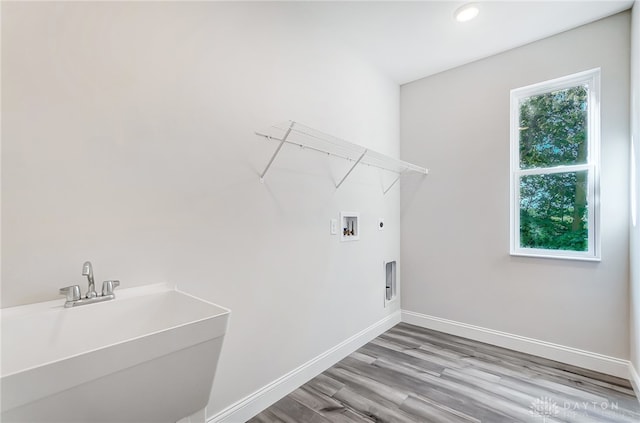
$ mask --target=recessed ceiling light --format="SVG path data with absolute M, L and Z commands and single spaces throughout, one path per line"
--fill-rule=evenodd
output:
M 479 13 L 479 9 L 476 3 L 469 3 L 462 6 L 455 11 L 454 14 L 455 19 L 459 22 L 466 22 L 471 20 L 475 18 Z

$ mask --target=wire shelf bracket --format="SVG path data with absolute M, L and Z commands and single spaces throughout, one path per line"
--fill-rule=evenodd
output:
M 260 177 L 260 180 L 263 184 L 264 180 L 264 177 L 274 161 L 276 157 L 279 153 L 282 147 L 286 141 L 292 130 L 295 122 L 291 122 L 291 123 L 285 134 L 281 140 L 277 148 L 274 152 L 271 158 L 265 168 Z M 267 138 L 271 138 L 268 135 Z
M 336 189 L 340 187 L 358 165 L 362 164 L 379 168 L 397 174 L 395 180 L 382 192 L 386 194 L 406 173 L 413 172 L 424 175 L 428 174 L 428 169 L 417 165 L 394 158 L 345 140 L 327 134 L 293 121 L 289 121 L 284 124 L 271 126 L 267 131 L 257 132 L 255 134 L 269 140 L 278 142 L 278 145 L 260 176 L 260 181 L 264 182 L 265 177 L 284 145 L 289 144 L 354 162 L 344 176 L 336 185 Z

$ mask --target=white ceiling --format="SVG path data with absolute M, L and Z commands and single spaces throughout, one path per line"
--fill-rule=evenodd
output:
M 379 68 L 397 82 L 402 84 L 559 33 L 630 8 L 634 0 L 580 1 L 483 1 L 479 1 L 480 15 L 470 22 L 460 23 L 454 19 L 453 12 L 467 1 L 426 1 L 340 2 L 298 3 L 304 24 L 312 27 L 321 36 L 331 38 L 347 45 L 356 53 Z

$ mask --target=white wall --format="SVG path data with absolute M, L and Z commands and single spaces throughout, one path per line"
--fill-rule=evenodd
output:
M 258 177 L 275 147 L 252 132 L 290 118 L 388 154 L 399 154 L 399 87 L 344 49 L 311 32 L 309 4 L 288 3 L 3 3 L 2 8 L 2 307 L 58 298 L 58 287 L 85 283 L 80 273 L 83 260 L 92 260 L 98 282 L 108 278 L 121 279 L 121 288 L 166 281 L 233 310 L 210 402 L 210 416 L 395 311 L 399 306 L 383 308 L 383 259 L 399 259 L 399 189 L 382 196 L 380 172 L 361 167 L 337 192 L 334 183 L 350 165 L 310 152 L 285 148 L 262 185 Z M 343 210 L 361 212 L 361 240 L 344 244 L 329 234 L 329 221 Z M 385 217 L 386 231 L 375 230 L 376 218 Z
M 636 0 L 632 12 L 631 41 L 631 126 L 632 152 L 633 170 L 635 165 L 635 172 L 632 172 L 631 177 L 636 183 L 632 183 L 632 199 L 633 203 L 631 209 L 632 214 L 631 225 L 631 279 L 631 292 L 630 296 L 631 310 L 631 330 L 630 334 L 631 340 L 631 361 L 636 371 L 640 371 L 640 222 L 638 212 L 640 208 L 640 78 L 640 5 Z M 639 379 L 636 383 L 640 383 Z
M 628 237 L 629 65 L 629 13 L 625 12 L 603 20 L 473 63 L 401 86 L 401 154 L 404 159 L 426 164 L 430 169 L 427 183 L 417 185 L 404 183 L 402 193 L 401 244 L 403 269 L 402 309 L 625 359 L 629 356 L 629 313 L 628 298 L 629 256 Z M 601 171 L 602 261 L 598 263 L 509 256 L 509 94 L 511 89 L 596 67 L 602 67 L 602 166 Z

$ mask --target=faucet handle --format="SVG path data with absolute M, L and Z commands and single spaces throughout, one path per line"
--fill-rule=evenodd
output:
M 73 286 L 63 287 L 65 288 L 60 288 L 59 293 L 61 295 L 66 295 L 66 301 L 69 302 L 80 300 L 81 296 L 81 293 L 79 285 L 71 285 Z
M 119 286 L 120 282 L 117 280 L 108 280 L 103 282 L 102 289 L 102 294 L 103 296 L 108 295 L 113 295 L 114 293 L 115 288 Z

